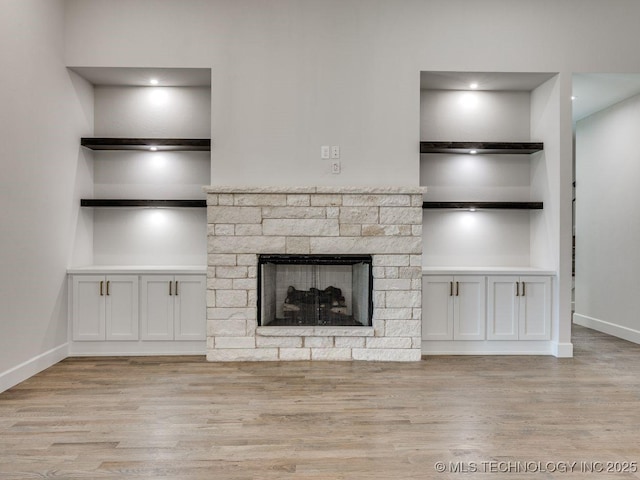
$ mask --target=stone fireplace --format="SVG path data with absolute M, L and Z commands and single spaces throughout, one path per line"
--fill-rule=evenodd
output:
M 206 188 L 208 225 L 207 312 L 207 359 L 211 361 L 334 360 L 418 361 L 421 357 L 421 297 L 422 205 L 423 187 L 242 187 L 212 186 Z

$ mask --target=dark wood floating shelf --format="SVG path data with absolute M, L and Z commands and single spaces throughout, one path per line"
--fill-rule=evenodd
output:
M 206 200 L 193 200 L 189 199 L 185 200 L 148 200 L 126 199 L 81 199 L 81 207 L 155 207 L 202 208 L 206 207 Z
M 543 150 L 543 142 L 439 142 L 432 142 L 422 141 L 420 144 L 420 153 L 454 153 L 469 154 L 472 150 L 479 154 L 529 154 L 541 151 Z
M 423 209 L 474 209 L 501 209 L 524 210 L 528 210 L 543 209 L 543 202 L 423 202 Z
M 83 137 L 81 140 L 81 145 L 94 150 L 135 150 L 150 151 L 154 147 L 158 151 L 210 151 L 211 143 L 211 139 L 187 139 L 165 138 L 93 138 Z

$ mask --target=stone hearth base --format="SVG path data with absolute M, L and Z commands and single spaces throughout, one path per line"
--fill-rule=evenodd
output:
M 242 187 L 207 186 L 208 244 L 207 302 L 207 360 L 212 361 L 320 360 L 361 360 L 418 361 L 421 357 L 421 292 L 422 210 L 424 187 Z M 368 254 L 373 256 L 373 327 L 257 327 L 257 254 Z

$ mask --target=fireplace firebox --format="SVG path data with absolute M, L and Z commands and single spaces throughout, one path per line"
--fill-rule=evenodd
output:
M 371 326 L 373 309 L 372 294 L 372 255 L 281 255 L 269 254 L 258 256 L 258 324 L 262 326 Z

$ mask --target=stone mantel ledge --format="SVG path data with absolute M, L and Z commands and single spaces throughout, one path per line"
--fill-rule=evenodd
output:
M 242 194 L 363 194 L 368 195 L 375 194 L 388 195 L 425 194 L 427 191 L 427 187 L 421 186 L 374 186 L 370 187 L 364 186 L 309 186 L 305 187 L 289 186 L 204 186 L 203 191 L 208 194 L 233 194 L 237 193 Z
M 256 328 L 256 335 L 261 336 L 290 337 L 305 337 L 309 336 L 318 337 L 374 337 L 374 327 L 346 327 L 324 326 L 293 326 L 289 327 L 283 326 L 263 326 Z

